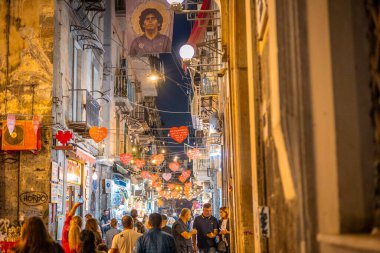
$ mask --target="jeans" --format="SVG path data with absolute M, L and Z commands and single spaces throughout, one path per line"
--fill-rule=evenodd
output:
M 216 248 L 214 247 L 210 247 L 212 248 L 200 249 L 199 248 L 199 253 L 216 253 Z

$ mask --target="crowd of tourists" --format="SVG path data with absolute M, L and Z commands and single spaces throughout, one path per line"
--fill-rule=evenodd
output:
M 123 216 L 121 220 L 122 230 L 118 230 L 118 223 L 116 219 L 107 220 L 108 213 L 102 216 L 100 224 L 89 214 L 85 216 L 84 230 L 82 218 L 75 215 L 77 209 L 82 203 L 76 203 L 67 215 L 63 226 L 61 244 L 54 241 L 49 234 L 41 218 L 37 217 L 29 218 L 23 225 L 21 231 L 21 238 L 11 252 L 16 253 L 130 253 L 201 253 L 230 252 L 230 233 L 231 233 L 228 208 L 220 207 L 220 220 L 213 216 L 211 204 L 207 203 L 203 205 L 202 214 L 192 219 L 191 209 L 183 208 L 178 219 L 171 227 L 167 225 L 168 216 L 157 213 L 153 213 L 146 217 L 146 221 L 139 221 L 137 209 L 131 210 L 130 215 Z

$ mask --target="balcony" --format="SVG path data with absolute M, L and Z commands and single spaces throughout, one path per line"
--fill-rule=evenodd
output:
M 68 127 L 79 134 L 85 138 L 89 138 L 88 131 L 90 127 L 99 125 L 99 115 L 100 107 L 99 103 L 95 100 L 89 91 L 85 89 L 76 89 L 68 91 L 72 94 L 69 98 L 69 108 Z
M 131 111 L 133 110 L 133 106 L 131 102 L 133 103 L 135 99 L 135 89 L 133 83 L 128 79 L 126 75 L 116 75 L 115 78 L 114 86 L 114 90 L 115 106 L 119 107 L 119 112 L 122 114 L 127 114 Z

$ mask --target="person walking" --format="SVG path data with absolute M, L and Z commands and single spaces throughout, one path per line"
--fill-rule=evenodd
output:
M 161 226 L 162 218 L 159 213 L 153 213 L 149 215 L 149 219 L 148 223 L 151 228 L 142 236 L 137 240 L 136 247 L 136 253 L 177 253 L 173 236 L 161 231 L 160 226 Z
M 77 209 L 82 203 L 78 202 L 74 204 L 74 205 L 66 217 L 62 231 L 62 246 L 64 250 L 65 253 L 76 253 L 79 251 L 80 245 L 80 239 L 79 237 L 82 226 L 82 218 L 79 216 L 74 216 Z
M 184 207 L 181 211 L 179 218 L 173 225 L 172 228 L 173 236 L 175 240 L 176 248 L 178 253 L 193 253 L 192 240 L 191 241 L 192 235 L 193 235 L 197 234 L 197 230 L 195 229 L 190 230 L 190 228 L 188 224 L 191 218 L 191 213 L 190 209 Z
M 30 217 L 24 224 L 21 231 L 21 238 L 19 242 L 15 248 L 11 250 L 11 252 L 18 253 L 65 253 L 61 246 L 52 239 L 47 230 L 41 218 L 37 217 Z
M 94 232 L 90 230 L 84 229 L 80 234 L 81 245 L 80 249 L 78 253 L 107 253 L 104 251 L 99 251 L 98 252 L 97 247 L 95 244 L 96 237 Z
M 91 218 L 87 220 L 85 227 L 86 230 L 89 230 L 93 232 L 95 236 L 95 242 L 96 246 L 97 246 L 102 243 L 102 234 L 98 224 L 97 220 L 93 218 Z
M 196 253 L 197 247 L 198 247 L 200 253 L 216 253 L 216 238 L 218 234 L 218 221 L 215 217 L 211 215 L 212 213 L 212 208 L 210 203 L 204 203 L 202 213 L 200 216 L 196 217 L 193 224 L 193 228 L 199 232 L 195 235 L 193 235 L 193 248 Z
M 160 215 L 162 216 L 162 220 L 161 229 L 162 231 L 167 233 L 171 235 L 172 235 L 172 228 L 168 226 L 167 225 L 168 220 L 167 216 L 163 214 L 164 215 Z
M 111 248 L 112 244 L 112 240 L 115 235 L 121 232 L 118 228 L 117 230 L 117 220 L 114 218 L 112 218 L 110 222 L 111 229 L 106 232 L 106 244 L 108 248 Z
M 219 229 L 219 241 L 218 246 L 217 248 L 218 252 L 225 252 L 229 253 L 230 251 L 230 235 L 231 231 L 230 230 L 229 213 L 229 209 L 226 207 L 221 207 L 219 210 L 220 214 Z M 220 244 L 224 244 L 226 246 L 221 246 Z M 224 250 L 225 248 L 225 251 L 221 251 Z
M 146 232 L 146 229 L 143 223 L 138 220 L 138 211 L 136 209 L 132 209 L 131 212 L 131 217 L 133 218 L 134 222 L 134 230 L 137 232 L 142 234 Z
M 133 229 L 134 223 L 133 218 L 130 216 L 123 216 L 122 219 L 122 223 L 124 230 L 118 234 L 115 235 L 112 241 L 111 249 L 110 249 L 109 253 L 130 253 L 134 252 L 134 247 L 135 249 L 136 242 L 141 235 L 142 237 L 142 234 L 137 232 Z

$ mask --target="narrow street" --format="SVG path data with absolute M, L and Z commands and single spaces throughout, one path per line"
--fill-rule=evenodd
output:
M 13 252 L 116 253 L 143 252 L 214 253 L 218 252 L 257 253 L 380 253 L 380 0 L 32 0 L 0 0 L 0 253 Z

